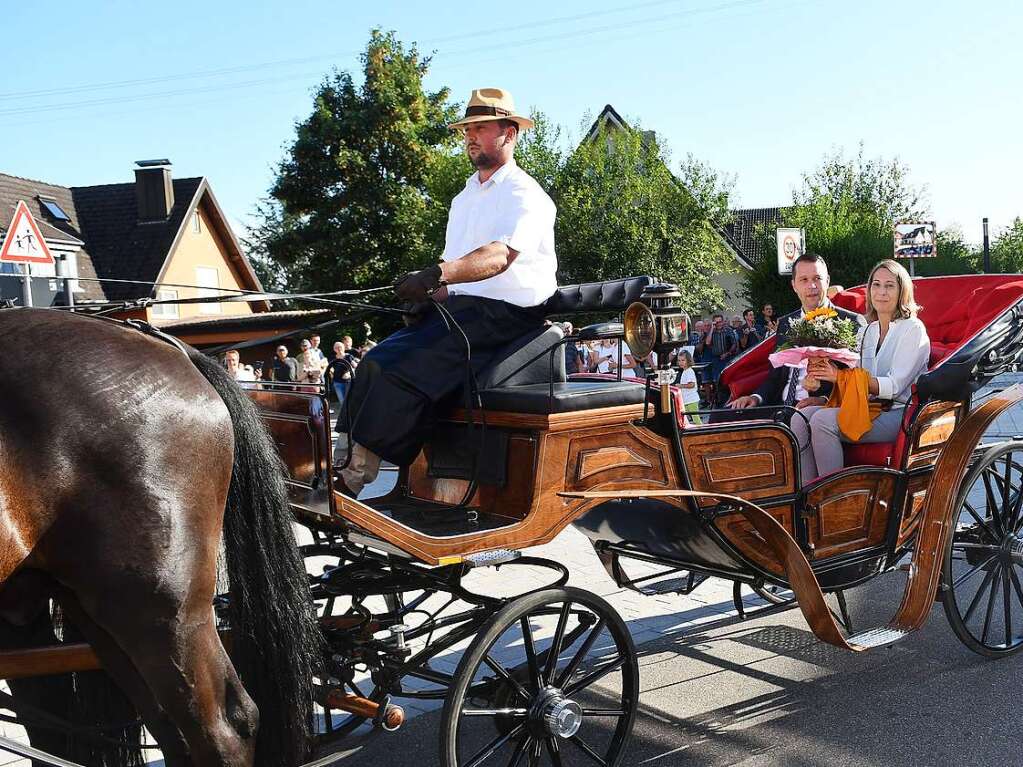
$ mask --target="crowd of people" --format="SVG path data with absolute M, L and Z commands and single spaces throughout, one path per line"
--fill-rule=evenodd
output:
M 287 344 L 281 343 L 276 347 L 273 359 L 267 362 L 242 363 L 238 349 L 227 350 L 224 356 L 224 365 L 236 381 L 252 383 L 267 382 L 293 384 L 297 387 L 317 387 L 325 384 L 328 392 L 333 391 L 340 403 L 347 392 L 354 372 L 364 354 L 376 344 L 369 339 L 360 347 L 355 347 L 351 336 L 345 335 L 335 342 L 329 356 L 325 355 L 321 347 L 321 335 L 314 333 L 300 340 L 298 354 L 292 357 Z

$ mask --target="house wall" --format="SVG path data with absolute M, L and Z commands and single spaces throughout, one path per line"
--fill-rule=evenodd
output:
M 238 276 L 230 265 L 223 242 L 210 225 L 208 216 L 200 203 L 194 215 L 199 215 L 200 231 L 196 232 L 193 218 L 189 217 L 183 224 L 184 230 L 178 243 L 172 254 L 167 268 L 161 279 L 161 283 L 173 283 L 193 286 L 199 284 L 198 269 L 216 269 L 219 288 L 241 288 Z M 238 302 L 182 305 L 176 307 L 177 313 L 174 317 L 161 314 L 155 307 L 149 309 L 149 317 L 156 325 L 162 321 L 196 317 L 211 317 L 248 314 L 253 312 L 249 304 Z M 200 297 L 204 292 L 194 288 L 167 288 L 167 290 L 176 290 L 179 299 Z M 222 294 L 219 290 L 208 294 Z

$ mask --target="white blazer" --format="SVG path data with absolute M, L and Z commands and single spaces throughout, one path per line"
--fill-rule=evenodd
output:
M 863 336 L 861 344 L 861 366 L 877 379 L 879 392 L 876 398 L 891 401 L 894 408 L 906 406 L 911 397 L 911 388 L 921 374 L 926 371 L 930 353 L 930 342 L 924 324 L 917 318 L 892 320 L 887 335 L 878 350 L 877 345 L 881 327 L 877 321 L 870 323 Z

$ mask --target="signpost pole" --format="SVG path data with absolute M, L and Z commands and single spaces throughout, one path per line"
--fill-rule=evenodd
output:
M 23 305 L 26 307 L 33 307 L 32 288 L 31 263 L 24 263 L 23 292 Z
M 988 217 L 983 217 L 983 273 L 991 273 L 990 251 L 989 242 L 989 224 Z

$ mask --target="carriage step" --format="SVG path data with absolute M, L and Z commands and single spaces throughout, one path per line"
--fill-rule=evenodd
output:
M 883 627 L 868 630 L 858 634 L 849 637 L 847 641 L 852 645 L 857 645 L 864 648 L 873 648 L 897 642 L 909 634 L 908 630 Z
M 663 580 L 647 585 L 636 587 L 636 590 L 647 596 L 653 596 L 669 594 L 686 594 L 693 590 L 694 586 L 693 580 L 686 575 L 685 577 L 673 578 Z
M 468 555 L 463 559 L 474 567 L 488 567 L 502 565 L 513 561 L 521 557 L 521 552 L 512 550 L 500 549 Z

